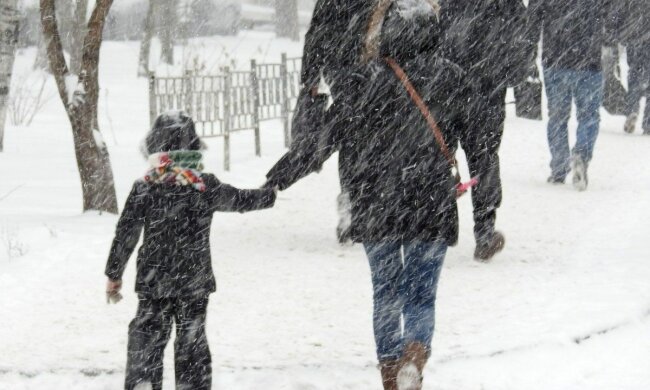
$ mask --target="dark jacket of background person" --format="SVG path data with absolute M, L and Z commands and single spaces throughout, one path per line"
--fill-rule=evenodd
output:
M 615 25 L 616 31 L 616 37 L 618 41 L 625 46 L 630 44 L 643 43 L 650 43 L 650 31 L 648 27 L 650 24 L 650 4 L 645 0 L 621 0 L 611 4 L 612 13 L 616 21 Z
M 445 35 L 442 44 L 443 55 L 463 68 L 474 83 L 493 85 L 496 89 L 519 84 L 527 75 L 528 69 L 535 59 L 535 45 L 526 39 L 526 8 L 521 0 L 441 0 L 440 26 Z
M 620 43 L 635 52 L 645 64 L 646 69 L 650 68 L 650 64 L 646 64 L 650 61 L 650 3 L 646 0 L 624 0 L 619 2 L 614 6 L 617 10 L 619 20 L 617 24 L 618 31 L 616 35 Z
M 342 98 L 335 100 L 328 113 L 339 104 L 346 105 L 345 116 L 338 110 L 321 129 L 319 153 L 314 155 L 319 164 L 304 164 L 303 167 L 319 166 L 337 149 L 342 162 L 341 180 L 349 192 L 352 206 L 352 239 L 357 242 L 376 242 L 390 240 L 416 240 L 431 241 L 443 237 L 451 246 L 457 242 L 458 221 L 455 197 L 455 182 L 450 165 L 441 152 L 426 122 L 391 69 L 380 58 L 389 55 L 401 65 L 437 120 L 447 144 L 453 152 L 457 143 L 458 124 L 463 116 L 461 98 L 464 86 L 460 68 L 436 55 L 438 31 L 436 15 L 403 19 L 396 14 L 394 6 L 387 13 L 381 35 L 380 56 L 367 63 L 362 63 L 361 54 L 369 16 L 375 3 L 363 2 L 365 7 L 348 19 L 347 36 L 336 51 L 338 62 L 347 65 L 341 68 L 347 81 L 356 86 L 342 93 Z M 268 179 L 284 189 L 293 184 L 281 174 L 285 169 L 279 168 L 280 175 Z M 342 125 L 349 116 L 357 118 L 354 126 Z
M 139 248 L 137 263 L 136 292 L 150 298 L 161 298 L 206 295 L 215 291 L 216 285 L 211 263 L 209 236 L 213 213 L 217 211 L 234 211 L 243 212 L 271 207 L 276 199 L 272 189 L 256 190 L 241 190 L 220 182 L 213 174 L 201 174 L 207 188 L 203 193 L 189 186 L 177 186 L 162 184 L 151 184 L 141 180 L 134 184 L 116 228 L 116 235 L 111 248 L 105 272 L 111 280 L 120 280 L 128 260 L 134 250 L 144 227 L 143 245 Z
M 615 44 L 618 19 L 613 0 L 530 0 L 528 8 L 529 16 L 529 40 L 538 42 L 541 32 L 543 41 L 542 60 L 544 68 L 566 69 L 584 71 L 601 71 L 601 55 L 603 46 L 610 46 Z M 644 6 L 648 7 L 647 1 Z
M 318 86 L 322 72 L 328 83 L 336 83 L 339 74 L 344 78 L 347 72 L 345 68 L 357 65 L 357 54 L 361 49 L 364 25 L 367 21 L 368 14 L 374 2 L 362 0 L 317 0 L 310 25 L 305 37 L 305 43 L 303 52 L 301 82 L 309 87 Z
M 517 85 L 526 78 L 535 58 L 536 45 L 526 39 L 526 8 L 521 0 L 442 0 L 441 5 L 440 26 L 442 31 L 441 52 L 443 56 L 456 63 L 464 70 L 467 85 L 465 98 L 458 101 L 464 111 L 463 130 L 459 132 L 460 143 L 466 155 L 471 177 L 477 177 L 479 181 L 472 191 L 474 234 L 477 244 L 489 243 L 495 234 L 496 212 L 501 203 L 502 193 L 498 153 L 504 128 L 505 116 L 505 97 L 507 87 Z

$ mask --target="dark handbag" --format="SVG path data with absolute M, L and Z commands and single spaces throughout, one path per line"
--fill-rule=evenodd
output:
M 296 143 L 303 143 L 305 139 L 318 132 L 324 121 L 324 112 L 326 111 L 328 102 L 328 96 L 323 94 L 312 96 L 310 88 L 303 87 L 299 93 L 294 114 L 291 123 L 291 128 L 292 146 Z
M 609 51 L 603 51 L 602 65 L 604 82 L 603 87 L 603 99 L 602 106 L 612 115 L 626 115 L 626 102 L 627 92 L 623 86 L 621 80 L 621 72 L 619 62 L 618 48 L 613 48 Z
M 619 115 L 626 116 L 626 100 L 627 92 L 623 86 L 619 78 L 614 74 L 607 75 L 607 73 L 604 78 L 603 95 L 603 107 L 612 115 Z
M 543 86 L 536 67 L 535 66 L 533 74 L 520 84 L 514 87 L 516 115 L 523 118 L 534 120 L 542 120 L 542 92 Z

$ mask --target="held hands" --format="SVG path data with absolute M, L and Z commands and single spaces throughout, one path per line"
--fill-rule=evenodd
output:
M 268 189 L 272 189 L 275 195 L 277 196 L 278 192 L 280 191 L 279 186 L 274 180 L 267 180 L 262 186 L 261 188 Z
M 114 280 L 108 279 L 106 287 L 106 294 L 107 304 L 111 303 L 116 304 L 123 298 L 120 292 L 122 285 L 122 280 Z

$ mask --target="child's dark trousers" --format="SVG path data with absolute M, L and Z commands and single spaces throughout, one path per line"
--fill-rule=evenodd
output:
M 154 390 L 162 390 L 163 366 L 163 356 L 165 347 L 170 337 L 172 324 L 176 323 L 176 337 L 174 346 L 176 390 L 209 390 L 211 386 L 211 357 L 205 332 L 206 312 L 208 301 L 208 296 L 179 297 L 155 299 L 140 295 L 136 317 L 131 322 L 129 326 L 128 349 L 125 389 L 134 390 L 140 386 Z

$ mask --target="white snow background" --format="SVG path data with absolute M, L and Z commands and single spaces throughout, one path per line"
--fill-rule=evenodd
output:
M 623 118 L 604 115 L 591 169 L 589 190 L 579 194 L 568 185 L 547 185 L 549 154 L 544 123 L 515 118 L 513 105 L 509 107 L 501 154 L 504 199 L 497 222 L 508 238 L 505 251 L 488 264 L 474 262 L 470 197 L 460 200 L 461 239 L 458 246 L 449 250 L 439 288 L 433 354 L 425 370 L 425 390 L 650 390 L 650 137 L 623 134 Z M 339 189 L 335 158 L 331 159 L 320 174 L 312 175 L 280 195 L 275 208 L 253 214 L 216 214 L 212 230 L 212 250 L 219 291 L 211 297 L 207 329 L 213 358 L 214 388 L 232 390 L 255 389 L 380 389 L 371 324 L 371 285 L 367 261 L 360 246 L 340 247 L 335 240 L 335 199 Z M 81 194 L 69 124 L 51 79 L 47 87 L 54 96 L 29 127 L 7 126 L 4 151 L 0 156 L 0 389 L 122 389 L 128 324 L 135 313 L 134 256 L 125 274 L 124 300 L 116 306 L 105 304 L 103 272 L 117 216 L 81 212 Z M 136 78 L 138 43 L 107 42 L 103 44 L 100 71 L 100 126 L 111 155 L 120 207 L 133 183 L 147 168 L 137 148 L 148 127 L 147 80 Z M 256 187 L 264 183 L 264 174 L 284 152 L 280 123 L 268 122 L 262 128 L 262 158 L 255 157 L 252 131 L 233 135 L 232 172 L 223 172 L 221 139 L 207 139 L 206 166 L 224 181 L 242 187 Z M 238 37 L 209 39 L 195 45 L 208 67 L 216 69 L 226 52 L 230 61 L 246 66 L 250 58 L 276 63 L 282 52 L 300 56 L 301 44 L 275 39 L 271 33 L 243 31 Z M 16 75 L 30 70 L 34 49 L 21 50 L 16 61 Z M 165 357 L 165 389 L 173 389 L 173 349 L 171 341 Z

